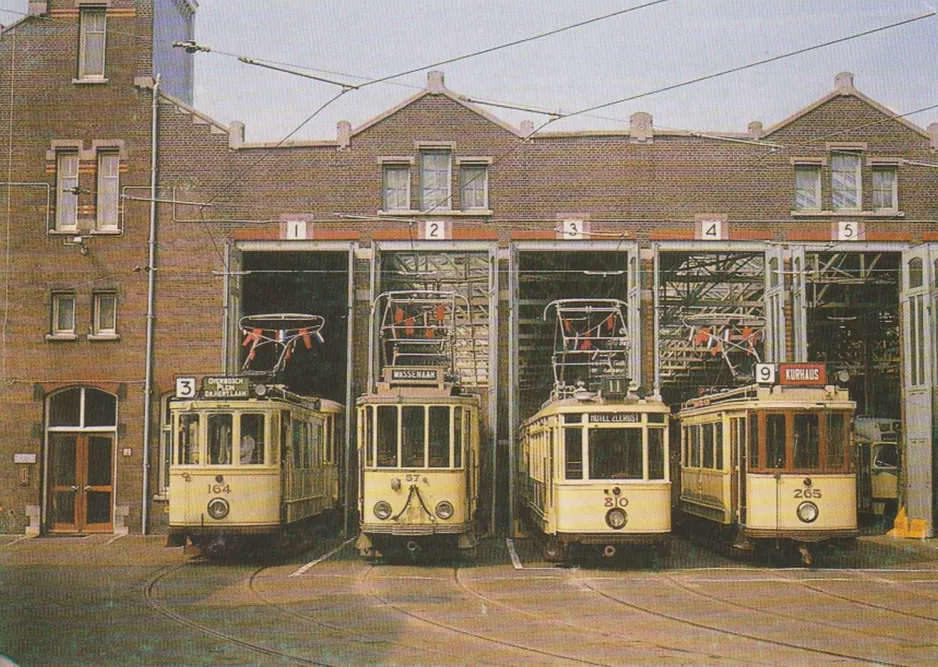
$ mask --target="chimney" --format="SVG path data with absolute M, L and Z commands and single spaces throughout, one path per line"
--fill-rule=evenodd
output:
M 346 150 L 350 148 L 351 132 L 351 125 L 349 121 L 342 120 L 337 123 L 337 141 L 339 150 Z
M 427 77 L 427 89 L 433 93 L 442 93 L 445 89 L 443 72 L 438 70 L 433 70 L 428 72 Z
M 938 151 L 938 122 L 930 124 L 927 129 L 930 136 L 930 146 L 933 151 Z
M 240 148 L 244 143 L 244 136 L 245 128 L 244 123 L 237 121 L 231 121 L 229 128 L 229 148 L 234 149 Z
M 29 0 L 28 11 L 28 15 L 43 15 L 47 14 L 47 4 L 46 0 Z
M 843 94 L 851 93 L 855 91 L 853 81 L 854 74 L 850 72 L 841 72 L 835 76 L 835 89 Z
M 523 137 L 527 137 L 531 136 L 534 132 L 535 127 L 533 121 L 529 120 L 523 120 L 520 124 L 520 132 Z
M 651 114 L 646 112 L 635 112 L 630 117 L 630 124 L 629 129 L 631 143 L 651 143 L 653 140 L 653 118 Z
M 747 127 L 749 136 L 753 139 L 757 140 L 762 138 L 763 134 L 763 124 L 759 121 L 751 121 Z

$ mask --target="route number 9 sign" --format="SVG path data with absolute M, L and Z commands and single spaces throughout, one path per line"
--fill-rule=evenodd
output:
M 757 383 L 762 384 L 775 384 L 776 380 L 776 366 L 772 363 L 757 363 L 755 366 L 755 378 Z

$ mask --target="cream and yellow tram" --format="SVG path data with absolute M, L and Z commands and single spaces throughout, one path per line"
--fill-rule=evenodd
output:
M 280 387 L 253 383 L 243 378 L 204 378 L 203 389 L 196 398 L 170 400 L 173 440 L 173 459 L 170 467 L 169 546 L 188 545 L 193 553 L 223 553 L 269 547 L 283 549 L 307 536 L 314 520 L 335 520 L 339 496 L 339 438 L 344 409 L 340 404 L 324 399 L 297 396 Z M 227 398 L 207 397 L 218 394 L 216 387 L 223 386 Z
M 854 540 L 858 535 L 853 442 L 854 404 L 846 390 L 831 386 L 752 386 L 725 391 L 685 402 L 677 417 L 680 423 L 682 447 L 680 508 L 684 513 L 701 519 L 740 549 L 797 546 L 805 565 L 813 562 L 812 547 L 824 542 Z
M 520 493 L 523 522 L 544 540 L 544 557 L 550 561 L 565 561 L 575 545 L 590 545 L 611 558 L 621 546 L 651 546 L 664 551 L 670 544 L 671 518 L 671 483 L 669 477 L 668 407 L 658 398 L 642 398 L 627 390 L 626 368 L 629 343 L 624 316 L 626 303 L 611 299 L 569 299 L 552 302 L 545 310 L 545 319 L 552 308 L 556 314 L 553 362 L 555 384 L 549 400 L 522 425 L 519 452 Z
M 385 354 L 382 379 L 371 393 L 357 399 L 358 452 L 360 465 L 359 496 L 360 535 L 356 545 L 363 557 L 374 558 L 405 548 L 413 555 L 422 550 L 471 550 L 477 545 L 477 515 L 479 491 L 479 401 L 476 396 L 462 393 L 451 366 L 439 365 L 450 356 L 455 328 L 460 317 L 459 296 L 451 292 L 427 291 L 402 291 L 381 294 L 376 301 L 375 311 L 381 318 L 377 327 Z

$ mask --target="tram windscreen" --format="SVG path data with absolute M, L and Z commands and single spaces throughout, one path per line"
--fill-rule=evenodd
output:
M 767 414 L 766 419 L 766 467 L 771 468 L 784 468 L 786 464 L 785 454 L 786 444 L 786 419 L 784 414 Z
M 827 466 L 834 468 L 841 468 L 844 464 L 844 454 L 846 446 L 846 435 L 845 418 L 844 414 L 835 412 L 827 414 Z
M 177 464 L 184 465 L 194 465 L 200 463 L 199 419 L 200 415 L 196 414 L 180 414 L 178 418 L 177 437 Z
M 265 418 L 263 414 L 253 413 L 243 413 L 240 419 L 240 465 L 264 464 L 264 444 Z
M 453 449 L 454 455 L 454 467 L 458 468 L 462 467 L 463 430 L 463 409 L 455 406 L 453 419 L 454 425 L 454 445 Z M 465 425 L 468 429 L 468 420 Z
M 565 479 L 582 479 L 583 464 L 582 457 L 582 427 L 569 427 L 564 429 L 565 437 Z
M 402 411 L 402 447 L 403 467 L 424 467 L 425 463 L 424 455 L 425 443 L 425 411 L 423 406 L 403 406 Z
M 450 450 L 449 446 L 450 422 L 449 416 L 451 408 L 444 406 L 430 406 L 429 411 L 429 426 L 428 463 L 429 467 L 449 467 Z
M 897 469 L 899 464 L 898 447 L 892 443 L 874 445 L 872 457 L 872 467 L 877 470 L 893 470 Z
M 797 468 L 814 469 L 819 467 L 819 454 L 820 444 L 819 437 L 818 416 L 814 414 L 794 414 L 794 435 L 793 443 L 794 449 L 794 466 Z
M 642 428 L 590 428 L 589 433 L 589 479 L 643 479 L 642 450 Z
M 665 478 L 664 442 L 664 428 L 648 428 L 648 452 L 649 460 L 648 464 L 649 480 L 659 480 Z
M 208 443 L 209 465 L 226 465 L 231 463 L 232 459 L 232 414 L 213 414 L 208 416 Z
M 376 436 L 377 442 L 377 467 L 397 467 L 398 410 L 396 406 L 378 406 Z

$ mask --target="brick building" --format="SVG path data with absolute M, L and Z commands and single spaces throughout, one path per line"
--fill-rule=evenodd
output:
M 448 287 L 465 295 L 473 310 L 472 351 L 459 361 L 463 384 L 482 395 L 486 429 L 486 510 L 500 527 L 508 524 L 516 427 L 547 395 L 551 379 L 540 312 L 554 298 L 613 296 L 628 301 L 632 381 L 676 404 L 706 387 L 747 381 L 753 361 L 820 361 L 845 372 L 861 413 L 903 420 L 909 511 L 931 523 L 934 516 L 935 309 L 938 242 L 938 124 L 921 129 L 858 92 L 847 72 L 837 76 L 832 93 L 770 128 L 752 122 L 745 132 L 656 131 L 651 114 L 634 113 L 628 131 L 551 133 L 512 127 L 446 89 L 441 72 L 430 72 L 425 89 L 358 128 L 339 121 L 335 140 L 246 144 L 241 123 L 225 127 L 191 107 L 191 56 L 169 44 L 189 37 L 196 3 L 181 0 L 31 3 L 30 16 L 5 30 L 0 43 L 0 101 L 0 117 L 9 121 L 0 146 L 9 157 L 5 188 L 3 325 L 0 334 L 0 500 L 3 531 L 160 530 L 164 522 L 168 432 L 163 416 L 176 377 L 238 372 L 243 360 L 241 316 L 261 312 L 314 312 L 326 316 L 325 343 L 299 355 L 287 376 L 292 388 L 348 403 L 368 389 L 369 368 L 376 363 L 367 321 L 373 295 L 388 289 Z M 735 341 L 746 329 L 753 348 L 738 355 L 713 340 Z

